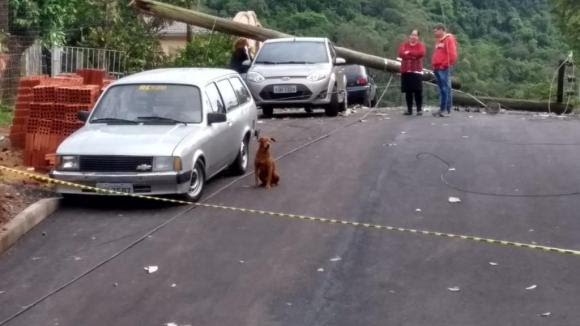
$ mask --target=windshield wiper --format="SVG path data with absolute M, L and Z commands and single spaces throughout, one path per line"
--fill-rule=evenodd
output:
M 157 116 L 141 116 L 143 117 L 138 117 L 136 118 L 140 120 L 153 121 L 168 122 L 172 123 L 187 124 L 187 122 L 182 121 L 170 118 Z
M 278 64 L 314 64 L 314 62 L 302 61 L 287 61 L 283 62 L 279 62 Z
M 94 123 L 120 123 L 135 124 L 139 124 L 139 122 L 132 120 L 117 118 L 108 117 L 106 118 L 101 118 L 93 119 L 89 122 Z

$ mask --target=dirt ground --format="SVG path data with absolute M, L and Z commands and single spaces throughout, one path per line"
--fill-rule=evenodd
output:
M 28 206 L 40 199 L 52 196 L 53 194 L 47 186 L 42 185 L 35 181 L 30 181 L 18 176 L 10 175 L 0 171 L 0 226 L 2 226 Z M 26 168 L 22 166 L 22 152 L 18 150 L 11 150 L 5 141 L 0 140 L 0 165 L 25 170 Z M 7 136 L 9 130 L 0 127 L 0 139 Z

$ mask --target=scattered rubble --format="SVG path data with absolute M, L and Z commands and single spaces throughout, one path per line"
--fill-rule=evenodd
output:
M 461 201 L 461 199 L 457 197 L 449 197 L 448 201 L 450 202 L 448 203 L 460 203 Z
M 447 289 L 451 292 L 459 292 L 461 290 L 460 287 L 456 286 L 455 287 L 451 287 Z
M 144 267 L 144 269 L 149 273 L 147 274 L 151 274 L 154 273 L 158 271 L 158 266 L 146 266 L 148 267 Z

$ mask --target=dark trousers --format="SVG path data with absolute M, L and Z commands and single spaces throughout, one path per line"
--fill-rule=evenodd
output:
M 414 98 L 417 108 L 417 112 L 422 112 L 422 105 L 423 99 L 421 90 L 416 92 L 407 92 L 405 93 L 406 97 L 406 101 L 407 107 L 409 113 L 412 113 L 413 105 L 413 100 Z

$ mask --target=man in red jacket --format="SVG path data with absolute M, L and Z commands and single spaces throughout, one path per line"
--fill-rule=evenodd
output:
M 435 48 L 432 58 L 432 66 L 440 92 L 440 110 L 438 113 L 434 113 L 435 116 L 444 117 L 445 113 L 450 114 L 451 109 L 453 102 L 453 98 L 451 84 L 451 76 L 454 65 L 456 64 L 458 59 L 457 42 L 454 36 L 446 31 L 446 27 L 440 23 L 434 29 L 436 40 Z

